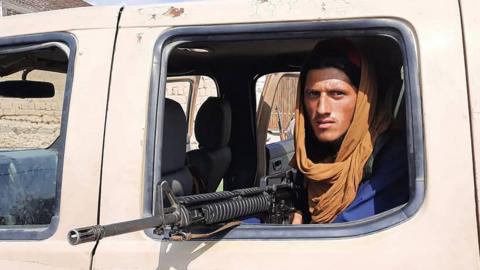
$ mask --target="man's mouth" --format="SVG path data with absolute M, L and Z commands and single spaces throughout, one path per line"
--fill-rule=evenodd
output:
M 329 128 L 334 125 L 335 122 L 334 119 L 330 118 L 326 118 L 324 119 L 320 119 L 315 121 L 317 128 L 321 129 L 325 129 Z

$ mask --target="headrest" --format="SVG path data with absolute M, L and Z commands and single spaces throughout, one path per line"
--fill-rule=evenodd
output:
M 16 80 L 11 81 L 4 81 L 0 82 L 0 97 L 23 98 L 49 98 L 55 95 L 54 85 L 49 82 L 38 81 Z
M 163 132 L 162 147 L 162 162 L 161 167 L 162 175 L 171 173 L 183 168 L 185 166 L 186 148 L 186 142 L 187 126 L 186 117 L 180 104 L 173 100 L 167 98 L 165 99 Z
M 226 146 L 230 140 L 231 126 L 231 108 L 229 103 L 224 99 L 217 97 L 209 97 L 202 105 L 198 111 L 195 123 L 195 135 L 200 147 L 205 148 L 217 148 Z

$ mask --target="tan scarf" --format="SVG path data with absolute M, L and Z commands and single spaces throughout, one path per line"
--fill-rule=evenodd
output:
M 359 185 L 362 179 L 364 167 L 373 150 L 374 143 L 377 136 L 387 129 L 391 121 L 390 114 L 386 108 L 376 110 L 377 90 L 376 79 L 373 67 L 369 62 L 367 58 L 362 56 L 361 65 L 361 78 L 356 100 L 355 111 L 352 122 L 345 136 L 333 163 L 313 163 L 307 156 L 307 152 L 305 148 L 305 123 L 302 95 L 298 92 L 296 106 L 295 145 L 295 155 L 292 161 L 299 171 L 303 173 L 307 180 L 309 209 L 313 223 L 327 223 L 333 221 L 337 215 L 348 207 L 356 196 Z M 303 91 L 299 86 L 298 91 Z

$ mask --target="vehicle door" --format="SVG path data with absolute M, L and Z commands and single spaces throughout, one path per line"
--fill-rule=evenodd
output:
M 473 147 L 473 159 L 475 162 L 475 170 L 477 213 L 477 224 L 480 226 L 480 220 L 478 220 L 480 216 L 480 209 L 479 205 L 480 199 L 480 151 L 480 93 L 478 90 L 480 89 L 480 78 L 476 75 L 480 73 L 480 32 L 476 26 L 480 23 L 480 18 L 474 14 L 473 10 L 480 8 L 478 1 L 461 1 L 463 28 L 465 56 L 465 60 L 468 77 L 467 84 L 470 97 L 470 112 Z
M 73 227 L 93 224 L 97 222 L 103 138 L 110 68 L 118 8 L 103 8 L 99 9 L 77 9 L 6 17 L 0 18 L 0 205 L 0 264 L 2 269 L 89 269 L 94 243 L 78 247 L 71 246 L 66 239 L 67 232 Z
M 449 0 L 416 2 L 414 6 L 398 1 L 320 1 L 300 0 L 294 3 L 290 1 L 198 1 L 143 7 L 126 7 L 121 15 L 113 69 L 106 127 L 99 220 L 100 225 L 153 216 L 155 191 L 161 180 L 160 166 L 168 157 L 161 157 L 163 110 L 169 53 L 184 42 L 216 42 L 219 55 L 225 42 L 254 41 L 262 40 L 263 35 L 271 34 L 272 41 L 279 35 L 284 39 L 302 38 L 315 32 L 323 38 L 354 33 L 362 37 L 366 35 L 381 39 L 387 37 L 398 43 L 404 67 L 405 104 L 408 145 L 410 199 L 406 204 L 360 221 L 338 224 L 271 225 L 265 224 L 243 224 L 216 238 L 177 242 L 167 239 L 169 235 L 157 235 L 150 229 L 103 239 L 99 241 L 93 260 L 93 269 L 272 269 L 313 268 L 356 269 L 478 269 L 480 265 L 470 127 L 461 23 L 457 1 Z M 255 94 L 246 89 L 244 95 Z M 186 48 L 181 49 L 186 54 L 191 52 Z

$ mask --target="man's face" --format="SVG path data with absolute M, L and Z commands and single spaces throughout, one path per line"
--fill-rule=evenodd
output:
M 334 68 L 311 69 L 307 74 L 304 92 L 303 102 L 313 131 L 317 139 L 322 142 L 332 142 L 338 139 L 346 133 L 350 125 L 353 118 L 355 107 L 357 94 L 357 90 L 351 83 L 347 75 L 341 70 Z

